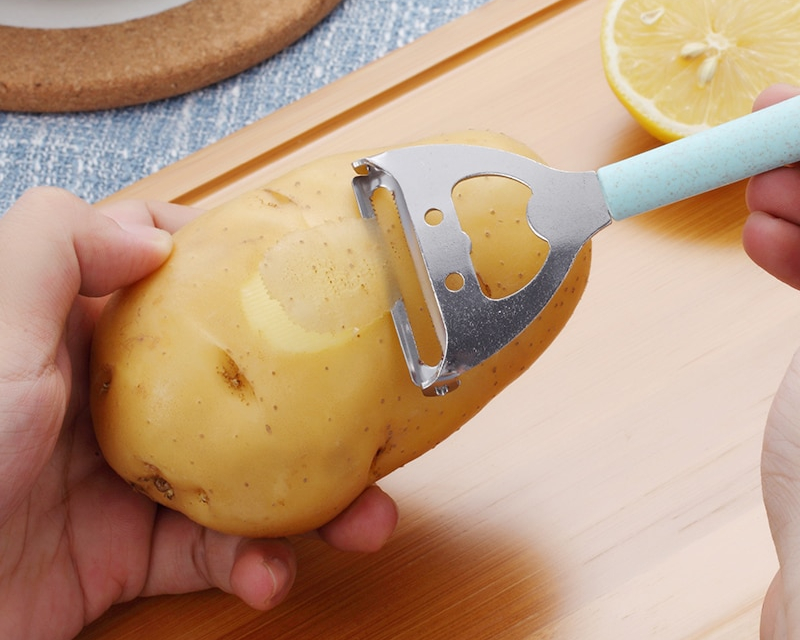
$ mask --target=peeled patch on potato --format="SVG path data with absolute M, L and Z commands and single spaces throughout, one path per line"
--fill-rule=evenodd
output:
M 557 295 L 514 343 L 462 376 L 460 388 L 442 397 L 426 397 L 411 381 L 388 310 L 402 293 L 411 312 L 420 307 L 407 292 L 416 277 L 403 253 L 400 230 L 360 216 L 352 190 L 352 162 L 371 153 L 362 151 L 316 161 L 200 216 L 175 234 L 174 254 L 156 273 L 111 298 L 95 332 L 92 357 L 91 406 L 98 442 L 109 464 L 138 491 L 214 530 L 253 537 L 278 537 L 313 530 L 339 514 L 365 487 L 435 446 L 455 431 L 520 374 L 543 352 L 568 320 L 586 285 L 590 261 L 589 245 L 584 248 Z M 474 262 L 487 296 L 501 297 L 520 289 L 537 274 L 547 254 L 547 244 L 533 233 L 526 221 L 527 187 L 507 178 L 483 177 L 460 182 L 453 194 L 462 227 L 471 236 Z M 498 134 L 471 132 L 424 141 L 428 143 L 455 142 L 495 147 L 536 157 L 519 143 Z

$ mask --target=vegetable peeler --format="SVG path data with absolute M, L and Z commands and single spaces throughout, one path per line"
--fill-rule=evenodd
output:
M 718 126 L 593 171 L 571 172 L 558 170 L 510 152 L 479 146 L 448 144 L 403 147 L 355 161 L 353 187 L 361 215 L 366 218 L 377 216 L 372 197 L 379 188 L 391 192 L 442 353 L 439 363 L 424 363 L 402 297 L 390 310 L 412 380 L 426 395 L 443 395 L 458 387 L 459 376 L 505 347 L 538 316 L 558 290 L 582 246 L 596 233 L 610 224 L 800 160 L 800 96 Z M 471 241 L 459 224 L 451 192 L 460 181 L 479 176 L 501 176 L 521 182 L 531 190 L 526 216 L 534 233 L 548 243 L 549 251 L 541 270 L 524 288 L 501 299 L 489 298 L 483 292 L 470 257 Z

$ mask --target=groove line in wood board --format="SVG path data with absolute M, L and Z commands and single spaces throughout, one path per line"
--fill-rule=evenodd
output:
M 354 121 L 407 93 L 439 78 L 509 41 L 526 35 L 554 17 L 587 0 L 541 0 L 533 4 L 528 0 L 495 0 L 373 63 L 344 77 L 203 149 L 120 191 L 109 199 L 149 197 L 156 191 L 160 199 L 191 205 L 231 183 L 298 150 L 326 134 Z M 365 86 L 373 89 L 364 94 Z
M 364 99 L 355 102 L 345 109 L 333 112 L 331 116 L 321 119 L 317 124 L 255 156 L 240 165 L 222 173 L 173 200 L 180 204 L 191 205 L 233 181 L 298 149 L 334 130 L 358 120 L 366 114 L 382 107 L 412 90 L 417 89 L 478 58 L 501 45 L 528 33 L 557 15 L 585 0 L 559 0 L 533 10 L 528 6 L 528 13 L 510 24 L 505 24 L 488 34 L 484 31 L 481 38 L 464 47 L 410 73 L 400 81 L 396 82 Z

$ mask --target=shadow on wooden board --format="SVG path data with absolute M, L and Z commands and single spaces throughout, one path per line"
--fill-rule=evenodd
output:
M 299 575 L 288 600 L 269 613 L 255 612 L 232 596 L 214 590 L 183 596 L 165 596 L 118 605 L 79 635 L 80 640 L 112 636 L 118 640 L 146 637 L 150 640 L 208 639 L 243 640 L 266 638 L 274 640 L 327 638 L 326 630 L 336 629 L 336 636 L 360 640 L 407 640 L 430 637 L 449 637 L 464 640 L 486 640 L 501 637 L 505 640 L 521 640 L 554 622 L 558 614 L 559 598 L 553 587 L 559 580 L 541 552 L 537 554 L 535 541 L 510 539 L 492 523 L 477 523 L 468 515 L 462 518 L 403 505 L 407 516 L 383 551 L 370 555 L 340 553 L 315 540 L 297 540 Z

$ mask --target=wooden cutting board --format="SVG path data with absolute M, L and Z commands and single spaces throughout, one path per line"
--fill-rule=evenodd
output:
M 740 184 L 615 225 L 597 235 L 589 289 L 567 328 L 534 367 L 448 442 L 381 482 L 398 500 L 403 520 L 386 549 L 373 556 L 339 554 L 311 541 L 298 541 L 300 576 L 289 600 L 275 611 L 261 615 L 219 592 L 141 600 L 117 607 L 83 634 L 81 640 L 151 638 L 393 639 L 711 639 L 756 638 L 762 597 L 776 566 L 760 495 L 759 458 L 763 426 L 771 398 L 800 339 L 800 296 L 754 267 L 740 248 L 744 186 Z M 311 158 L 337 151 L 383 146 L 462 127 L 500 130 L 528 143 L 552 165 L 569 170 L 592 169 L 655 146 L 605 86 L 597 37 L 604 0 L 496 0 L 433 34 L 123 191 L 117 197 L 147 197 L 211 206 Z

